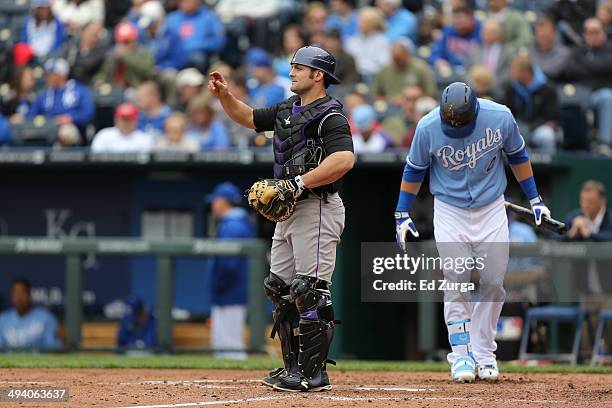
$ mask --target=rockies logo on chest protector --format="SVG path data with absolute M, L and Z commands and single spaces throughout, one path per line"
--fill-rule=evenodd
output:
M 486 128 L 484 136 L 470 143 L 464 143 L 464 139 L 456 139 L 455 144 L 444 144 L 435 151 L 436 157 L 438 157 L 443 167 L 451 171 L 458 171 L 466 167 L 472 169 L 476 168 L 479 160 L 496 153 L 503 147 L 503 137 L 499 128 L 494 130 L 490 128 Z M 488 171 L 494 162 L 491 162 L 485 171 Z

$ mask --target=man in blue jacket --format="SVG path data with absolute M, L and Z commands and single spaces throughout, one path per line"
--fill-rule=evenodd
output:
M 39 115 L 45 116 L 49 120 L 53 120 L 59 125 L 67 125 L 74 124 L 84 136 L 85 126 L 93 121 L 95 113 L 95 103 L 92 95 L 89 89 L 85 86 L 74 80 L 68 80 L 69 69 L 69 65 L 64 59 L 58 58 L 48 60 L 45 64 L 46 81 L 47 87 L 38 96 L 28 112 L 27 118 L 32 119 Z
M 202 0 L 180 0 L 178 10 L 170 14 L 167 19 L 167 29 L 171 35 L 175 34 L 181 39 L 188 58 L 188 65 L 198 68 L 201 72 L 205 72 L 209 64 L 210 54 L 218 52 L 224 47 L 226 38 L 223 24 L 216 14 L 209 7 L 202 4 Z
M 211 312 L 212 328 L 212 347 L 216 350 L 232 350 L 228 352 L 216 352 L 215 356 L 224 358 L 241 359 L 246 358 L 243 339 L 243 330 L 246 319 L 248 278 L 248 264 L 246 258 L 236 257 L 217 257 L 212 260 L 212 308 Z M 229 182 L 225 182 L 216 186 L 211 194 L 206 197 L 206 202 L 211 205 L 211 213 L 217 221 L 216 239 L 246 239 L 255 237 L 255 229 L 249 218 L 247 211 L 239 206 L 242 196 L 239 189 L 233 184 Z
M 165 15 L 165 11 L 162 5 L 158 0 L 149 1 L 142 5 L 138 22 L 139 29 L 142 30 L 138 40 L 154 55 L 156 68 L 160 73 L 170 69 L 177 71 L 185 67 L 187 63 L 187 57 L 182 40 L 176 31 L 169 30 L 166 23 Z
M 460 6 L 453 9 L 452 17 L 453 23 L 443 29 L 442 37 L 433 45 L 430 63 L 434 64 L 438 70 L 443 67 L 459 70 L 463 69 L 467 58 L 471 51 L 479 45 L 481 41 L 480 36 L 481 27 L 479 21 L 474 17 L 473 12 L 468 6 Z

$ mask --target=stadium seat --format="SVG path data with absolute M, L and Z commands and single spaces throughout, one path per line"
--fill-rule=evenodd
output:
M 25 14 L 29 13 L 30 9 L 30 4 L 29 0 L 0 0 L 0 14 Z
M 605 332 L 606 326 L 608 322 L 612 322 L 612 309 L 604 309 L 600 311 L 597 328 L 595 333 L 593 347 L 593 352 L 591 361 L 591 365 L 594 366 L 608 362 L 612 362 L 612 354 L 606 354 Z
M 38 116 L 33 120 L 24 122 L 23 124 L 12 126 L 13 137 L 12 140 L 12 145 L 21 146 L 49 146 L 56 140 L 59 126 L 55 123 L 42 116 Z
M 564 133 L 564 140 L 563 145 L 564 149 L 573 150 L 588 150 L 590 147 L 589 128 L 586 114 L 589 108 L 590 98 L 591 91 L 588 88 L 574 84 L 565 84 L 557 87 L 557 92 L 559 107 L 559 121 Z
M 519 355 L 519 360 L 529 360 L 538 359 L 549 360 L 559 362 L 568 362 L 571 364 L 577 364 L 579 358 L 582 333 L 585 323 L 587 323 L 588 311 L 582 308 L 574 307 L 544 306 L 546 307 L 536 307 L 528 309 L 526 314 L 524 327 L 521 340 Z M 538 322 L 567 322 L 575 324 L 572 349 L 570 353 L 549 353 L 545 354 L 529 353 L 527 351 L 530 335 L 530 329 L 535 327 Z
M 104 128 L 111 127 L 114 125 L 114 111 L 116 107 L 124 101 L 124 93 L 122 89 L 114 87 L 109 84 L 103 84 L 94 88 L 93 91 L 94 98 L 96 105 L 96 116 L 94 122 L 94 126 L 97 131 Z

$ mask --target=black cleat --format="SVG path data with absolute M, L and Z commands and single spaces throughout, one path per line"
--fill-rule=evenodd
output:
M 284 374 L 278 378 L 278 383 L 272 387 L 278 391 L 294 392 L 313 392 L 328 391 L 332 389 L 327 372 L 325 370 L 321 370 L 319 375 L 310 380 L 301 375 Z
M 268 375 L 262 379 L 262 383 L 267 386 L 272 387 L 273 387 L 277 384 L 281 382 L 280 381 L 279 377 L 285 373 L 285 369 L 284 367 L 280 367 L 270 371 Z

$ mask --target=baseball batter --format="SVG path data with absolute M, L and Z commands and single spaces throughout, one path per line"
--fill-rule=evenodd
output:
M 421 119 L 417 126 L 415 137 L 406 160 L 397 207 L 395 213 L 397 242 L 405 250 L 407 232 L 417 237 L 418 233 L 409 213 L 427 170 L 430 175 L 430 190 L 434 197 L 434 233 L 440 257 L 486 257 L 485 268 L 480 273 L 479 302 L 472 302 L 470 295 L 447 290 L 444 294 L 444 315 L 452 351 L 447 355 L 453 381 L 470 383 L 477 378 L 494 382 L 500 377 L 495 355 L 496 347 L 495 338 L 497 322 L 502 308 L 505 294 L 503 282 L 508 260 L 508 225 L 503 196 L 507 184 L 502 156 L 504 152 L 515 176 L 532 207 L 536 225 L 540 225 L 543 217 L 550 217 L 550 212 L 539 195 L 524 142 L 511 112 L 507 107 L 488 100 L 478 99 L 473 91 L 464 83 L 457 82 L 448 86 L 442 94 L 440 106 Z M 465 281 L 470 277 L 452 270 L 443 270 L 445 279 L 452 282 Z
M 336 65 L 335 58 L 322 48 L 307 45 L 296 52 L 291 62 L 291 89 L 296 95 L 270 108 L 253 109 L 235 98 L 228 90 L 227 82 L 219 72 L 212 72 L 209 84 L 210 91 L 219 98 L 224 109 L 233 120 L 242 125 L 260 132 L 274 130 L 274 184 L 289 190 L 298 201 L 293 214 L 287 220 L 277 223 L 272 243 L 270 275 L 264 280 L 264 291 L 274 304 L 274 326 L 272 337 L 278 332 L 280 338 L 284 367 L 274 370 L 263 380 L 265 384 L 283 391 L 320 391 L 332 389 L 325 366 L 335 324 L 330 289 L 336 256 L 336 248 L 344 228 L 345 212 L 343 203 L 338 194 L 342 178 L 353 166 L 354 160 L 352 139 L 348 122 L 342 113 L 342 104 L 325 93 L 328 85 L 340 83 L 334 73 Z

